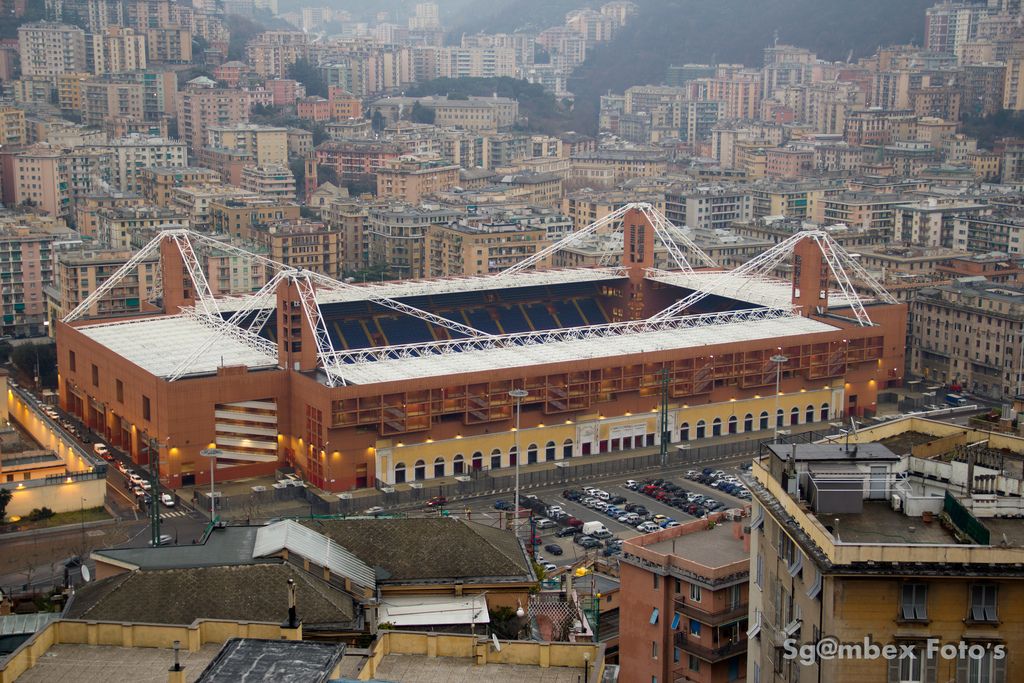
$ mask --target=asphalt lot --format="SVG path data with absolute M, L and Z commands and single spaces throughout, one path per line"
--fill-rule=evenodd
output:
M 634 527 L 621 523 L 605 514 L 564 498 L 561 494 L 565 487 L 551 487 L 543 489 L 529 491 L 549 505 L 559 505 L 569 514 L 585 522 L 600 521 L 619 539 L 624 540 L 641 534 Z M 633 478 L 658 478 L 648 473 L 646 477 L 623 475 L 599 482 L 585 484 L 604 490 L 612 496 L 622 496 L 630 503 L 644 505 L 651 514 L 661 514 L 680 522 L 691 521 L 693 517 L 676 508 L 669 506 L 643 494 L 626 488 L 625 482 Z M 588 552 L 574 543 L 571 537 L 559 538 L 554 534 L 563 527 L 538 530 L 542 543 L 538 550 L 538 556 L 557 565 L 570 564 L 587 556 Z M 507 516 L 493 507 L 496 500 L 500 499 L 512 504 L 513 496 L 507 495 L 491 496 L 470 501 L 468 505 L 454 505 L 449 507 L 449 513 L 463 515 L 468 508 L 471 520 L 496 525 L 507 523 Z M 711 497 L 725 504 L 727 509 L 731 507 L 743 507 L 747 502 L 718 490 L 686 479 L 682 470 L 659 476 L 680 486 L 684 489 Z M 719 462 L 714 465 L 728 474 L 738 475 L 740 465 L 749 460 L 749 455 L 733 459 L 729 464 Z M 554 556 L 543 548 L 549 544 L 557 544 L 563 551 L 562 556 Z M 701 469 L 708 465 L 694 462 L 688 469 Z M 578 489 L 582 488 L 582 484 L 567 487 Z M 590 550 L 590 556 L 594 556 L 595 550 Z M 529 536 L 528 530 L 523 536 Z

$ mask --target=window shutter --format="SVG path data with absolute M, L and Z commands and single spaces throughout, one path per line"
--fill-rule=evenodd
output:
M 968 670 L 970 660 L 968 657 L 957 658 L 957 664 L 956 683 L 968 683 Z
M 892 658 L 887 660 L 888 668 L 888 675 L 887 679 L 888 683 L 899 683 L 900 661 L 898 658 Z
M 937 683 L 937 660 L 935 656 L 924 659 L 924 675 L 923 677 L 924 683 Z M 926 653 L 926 649 L 922 649 L 922 657 Z
M 997 658 L 996 659 L 993 654 L 992 661 L 992 670 L 993 674 L 992 679 L 992 683 L 1006 683 L 1006 665 L 1007 657 Z

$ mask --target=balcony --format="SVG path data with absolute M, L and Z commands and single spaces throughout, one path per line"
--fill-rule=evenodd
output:
M 681 596 L 674 599 L 674 607 L 675 611 L 709 626 L 719 626 L 737 621 L 748 616 L 748 605 L 743 603 L 720 612 L 707 612 L 701 609 L 697 603 L 686 600 Z
M 679 631 L 674 634 L 674 646 L 705 661 L 713 664 L 746 652 L 747 648 L 747 641 L 744 636 L 736 640 L 722 640 L 717 647 L 707 647 L 698 640 L 691 638 L 687 632 Z M 680 674 L 688 670 L 685 666 L 675 669 L 675 673 Z

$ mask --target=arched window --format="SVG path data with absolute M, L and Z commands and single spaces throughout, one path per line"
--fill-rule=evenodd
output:
M 509 467 L 513 466 L 517 463 L 518 459 L 518 446 L 511 446 L 509 453 Z
M 483 454 L 480 452 L 474 452 L 472 458 L 472 470 L 481 470 L 483 467 Z
M 729 417 L 728 422 L 728 434 L 736 434 L 738 431 L 738 418 L 734 415 Z
M 550 441 L 546 444 L 545 451 L 545 457 L 546 461 L 554 461 L 556 458 L 556 445 L 554 441 Z
M 690 427 L 688 422 L 684 422 L 681 427 L 680 434 L 680 441 L 690 441 Z
M 406 465 L 403 463 L 396 463 L 394 470 L 394 479 L 395 483 L 405 483 L 406 479 Z
M 800 410 L 797 406 L 791 409 L 790 420 L 790 425 L 798 425 L 800 416 Z
M 566 439 L 563 444 L 563 459 L 568 459 L 573 457 L 574 443 L 572 439 Z
M 437 457 L 434 462 L 434 472 L 433 474 L 434 478 L 440 478 L 445 476 L 445 462 L 443 457 Z
M 759 429 L 764 430 L 769 429 L 769 415 L 767 411 L 762 411 L 760 415 Z
M 493 470 L 500 469 L 502 465 L 502 454 L 500 450 L 496 448 L 492 450 L 491 457 L 491 461 L 490 468 Z
M 744 432 L 749 432 L 754 431 L 754 419 L 752 414 L 748 413 L 744 419 Z
M 425 479 L 425 462 L 422 460 L 418 460 L 414 466 L 414 480 L 420 481 Z
M 533 464 L 537 462 L 538 448 L 536 444 L 529 444 L 527 451 L 527 464 Z
M 453 459 L 453 475 L 459 475 L 463 474 L 464 470 L 464 458 L 462 454 L 456 454 Z
M 815 410 L 813 405 L 809 405 L 806 407 L 805 420 L 806 423 L 811 423 L 815 421 Z
M 776 427 L 780 427 L 784 426 L 784 419 L 785 414 L 784 409 L 780 408 L 777 410 L 776 423 Z
M 824 422 L 829 419 L 829 404 L 826 402 L 821 405 L 820 414 L 820 420 Z
M 716 417 L 712 423 L 712 436 L 720 436 L 722 432 L 722 422 L 720 418 Z
M 699 420 L 696 425 L 696 438 L 701 439 L 705 438 L 706 424 L 704 420 Z

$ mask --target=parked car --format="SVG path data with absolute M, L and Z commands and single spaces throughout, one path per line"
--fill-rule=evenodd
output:
M 583 546 L 585 542 L 592 541 L 594 545 L 600 545 L 600 542 L 596 539 L 592 537 L 585 534 L 579 534 L 573 538 L 573 542 L 578 545 Z
M 622 496 L 612 496 L 608 502 L 614 505 L 621 505 L 627 502 L 626 498 Z
M 556 522 L 550 519 L 546 518 L 541 518 L 535 522 L 535 528 L 540 529 L 544 529 L 553 528 L 557 526 Z
M 494 509 L 501 510 L 511 510 L 513 506 L 510 502 L 500 499 L 495 501 L 493 505 Z
M 624 485 L 628 489 L 632 490 L 636 490 L 639 486 L 639 482 L 635 480 L 627 480 Z
M 446 505 L 448 501 L 445 496 L 434 496 L 427 501 L 426 506 L 429 507 L 437 507 Z
M 551 573 L 549 572 L 557 571 L 558 567 L 554 563 L 547 561 L 538 563 L 544 568 L 546 572 Z
M 584 536 L 578 543 L 582 548 L 587 549 L 597 548 L 600 547 L 600 541 L 593 537 L 588 536 Z
M 174 507 L 176 503 L 174 496 L 168 493 L 163 493 L 160 497 L 161 504 L 166 507 Z
M 570 527 L 578 528 L 583 526 L 583 521 L 575 517 L 571 516 L 566 520 L 566 524 Z
M 384 508 L 380 506 L 374 506 L 365 510 L 363 514 L 370 516 L 376 516 L 384 512 Z
M 548 552 L 554 556 L 561 556 L 564 552 L 562 548 L 558 545 L 553 543 L 544 546 L 544 550 Z
M 649 533 L 660 530 L 660 526 L 651 521 L 647 521 L 642 523 L 636 527 L 637 531 L 644 533 Z
M 156 543 L 151 540 L 149 544 L 151 546 L 157 545 L 158 546 L 171 545 L 174 541 L 172 536 L 168 534 L 161 534 L 158 539 Z
M 553 516 L 560 513 L 563 513 L 564 511 L 562 507 L 558 505 L 552 505 L 547 508 L 547 512 L 548 516 Z
M 105 458 L 110 455 L 109 449 L 105 444 L 99 443 L 95 443 L 93 446 L 93 450 L 95 454 L 101 457 Z
M 577 528 L 573 526 L 566 526 L 558 531 L 555 535 L 560 538 L 562 538 L 575 535 L 577 532 Z

